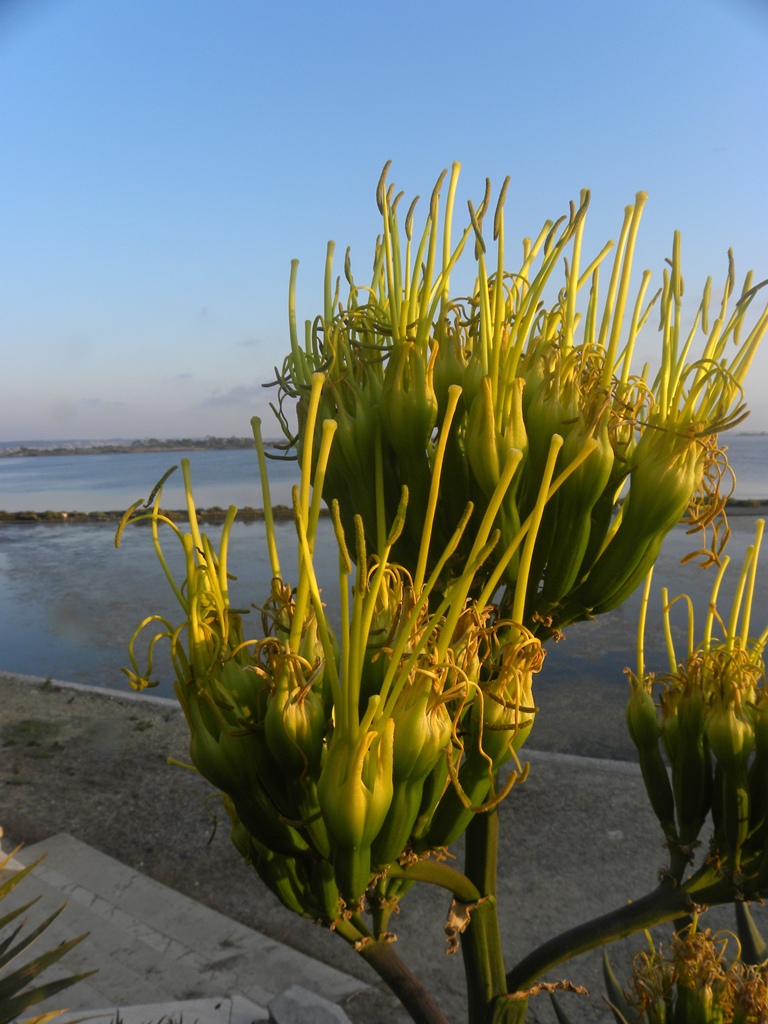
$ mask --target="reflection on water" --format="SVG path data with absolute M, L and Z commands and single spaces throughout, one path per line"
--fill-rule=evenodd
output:
M 7 671 L 118 688 L 128 687 L 120 667 L 128 664 L 127 647 L 134 628 L 144 615 L 160 614 L 177 623 L 180 612 L 155 556 L 148 528 L 139 526 L 126 530 L 119 551 L 114 548 L 114 528 L 107 526 L 55 523 L 0 526 L 0 668 Z M 538 714 L 530 746 L 600 756 L 633 757 L 633 749 L 625 735 L 624 710 L 627 687 L 622 669 L 635 665 L 636 625 L 640 597 L 636 594 L 620 608 L 598 620 L 570 627 L 563 641 L 551 645 L 534 693 L 542 714 Z M 667 661 L 661 619 L 659 590 L 666 585 L 672 594 L 690 592 L 700 616 L 704 616 L 715 571 L 678 563 L 693 544 L 680 527 L 669 536 L 657 565 L 647 631 L 646 660 L 649 669 L 666 671 Z M 268 597 L 270 571 L 262 521 L 234 525 L 230 549 L 230 567 L 238 575 L 231 585 L 232 603 L 246 609 Z M 337 605 L 337 555 L 330 522 L 322 519 L 317 547 L 319 580 L 333 619 Z M 720 593 L 721 614 L 726 617 L 743 556 L 754 535 L 754 518 L 733 517 L 729 553 L 733 563 Z M 276 524 L 284 579 L 296 581 L 295 533 L 292 522 Z M 768 567 L 758 581 L 753 620 L 757 632 L 764 627 L 768 605 Z M 167 654 L 156 659 L 157 694 L 172 695 L 172 675 Z M 171 568 L 181 576 L 181 551 L 169 531 L 164 545 Z M 687 629 L 682 607 L 672 632 L 682 654 Z M 255 636 L 259 627 L 258 612 L 251 612 Z M 207 533 L 218 542 L 219 530 L 212 526 Z

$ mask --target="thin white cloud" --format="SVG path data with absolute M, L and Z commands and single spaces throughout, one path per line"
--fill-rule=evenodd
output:
M 261 401 L 264 397 L 264 388 L 260 383 L 250 385 L 238 385 L 232 388 L 224 390 L 217 390 L 200 402 L 200 406 L 245 406 L 252 407 L 256 401 Z
M 90 416 L 94 413 L 103 414 L 114 412 L 121 412 L 128 408 L 128 403 L 121 401 L 105 401 L 96 397 L 89 397 L 75 400 L 64 398 L 54 399 L 48 403 L 47 410 L 51 419 L 58 422 L 79 420 L 82 415 Z

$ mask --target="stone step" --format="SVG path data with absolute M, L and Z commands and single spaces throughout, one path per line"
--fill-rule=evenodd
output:
M 47 980 L 97 968 L 99 972 L 53 998 L 51 1005 L 72 1007 L 77 1010 L 100 1010 L 105 1007 L 144 1008 L 141 1024 L 168 1015 L 169 1006 L 204 1000 L 199 1013 L 184 1014 L 185 1021 L 209 1024 L 210 1002 L 239 997 L 246 1002 L 236 1006 L 253 1020 L 267 1020 L 270 1000 L 294 984 L 335 1003 L 367 988 L 364 983 L 252 930 L 149 878 L 63 833 L 21 850 L 14 859 L 23 866 L 46 854 L 45 859 L 3 902 L 4 911 L 39 896 L 40 900 L 26 913 L 32 928 L 66 901 L 67 908 L 38 942 L 37 954 L 86 931 L 90 935 L 44 975 Z M 216 1024 L 232 1024 L 232 1005 L 223 1005 Z M 145 1012 L 150 1007 L 166 1007 L 156 1018 Z M 248 1005 L 260 1008 L 260 1017 Z

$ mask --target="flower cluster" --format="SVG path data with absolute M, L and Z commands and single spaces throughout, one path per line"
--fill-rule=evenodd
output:
M 260 457 L 273 578 L 269 597 L 261 607 L 261 636 L 246 639 L 243 616 L 229 605 L 228 546 L 236 509 L 228 510 L 218 552 L 197 523 L 188 462 L 183 463 L 190 529 L 187 533 L 161 511 L 162 483 L 143 509 L 138 502 L 124 517 L 117 540 L 128 523 L 150 520 L 155 547 L 185 615 L 180 625 L 151 616 L 140 625 L 131 644 L 133 667 L 128 674 L 134 688 L 151 685 L 151 656 L 157 641 L 169 640 L 176 674 L 175 689 L 190 728 L 190 754 L 194 767 L 222 793 L 233 824 L 233 841 L 288 907 L 335 926 L 346 908 L 357 908 L 365 896 L 394 903 L 401 885 L 386 878 L 390 866 L 442 850 L 464 831 L 475 814 L 493 807 L 525 771 L 517 756 L 534 720 L 533 678 L 544 660 L 540 642 L 520 623 L 502 616 L 496 605 L 468 600 L 477 576 L 500 541 L 494 517 L 519 460 L 510 459 L 473 538 L 464 570 L 435 591 L 473 516 L 469 505 L 425 579 L 426 554 L 420 557 L 415 578 L 390 556 L 410 517 L 406 488 L 378 552 L 368 557 L 362 517 L 354 520 L 355 575 L 337 502 L 331 513 L 339 551 L 340 633 L 333 634 L 313 568 L 322 488 L 338 428 L 332 419 L 324 423 L 318 452 L 304 449 L 301 482 L 293 491 L 299 561 L 297 587 L 283 580 L 275 538 L 259 422 L 253 422 Z M 519 550 L 521 562 L 530 561 L 537 530 L 553 487 L 554 453 L 531 517 L 510 542 L 501 562 Z M 161 546 L 159 526 L 169 527 L 183 546 L 187 571 L 181 585 L 173 578 Z M 159 621 L 162 629 L 149 641 L 150 666 L 143 672 L 133 652 L 137 635 Z M 308 406 L 308 424 L 313 428 L 327 381 L 316 373 Z M 512 760 L 514 766 L 500 792 L 494 788 L 499 769 Z M 433 462 L 430 490 L 440 490 L 441 461 Z M 421 520 L 423 549 L 431 548 L 431 522 Z
M 627 724 L 638 753 L 649 799 L 671 846 L 691 855 L 708 814 L 712 812 L 714 827 L 708 862 L 753 896 L 768 893 L 768 694 L 763 653 L 768 637 L 768 626 L 758 637 L 751 634 L 751 608 L 764 521 L 758 520 L 755 543 L 749 547 L 727 623 L 717 614 L 717 596 L 729 560 L 725 557 L 715 580 L 701 640 L 695 643 L 693 612 L 689 601 L 688 648 L 684 658 L 677 659 L 672 640 L 669 593 L 662 591 L 670 671 L 658 679 L 645 672 L 641 653 L 637 675 L 630 673 L 631 694 L 627 709 Z M 657 706 L 653 699 L 654 685 L 662 689 Z M 671 781 L 662 756 L 662 749 L 671 767 Z
M 760 1024 L 768 1013 L 768 967 L 745 964 L 740 958 L 740 949 L 733 959 L 728 960 L 728 949 L 731 944 L 738 946 L 734 936 L 727 933 L 713 935 L 708 931 L 686 930 L 674 936 L 668 949 L 651 947 L 649 951 L 642 951 L 635 956 L 629 990 L 625 993 L 629 1007 L 638 1015 L 632 1019 L 650 1024 L 684 1021 L 688 1024 Z
M 355 283 L 348 254 L 344 267 L 349 289 L 345 302 L 333 280 L 333 244 L 328 244 L 324 312 L 306 326 L 304 342 L 299 341 L 295 311 L 296 261 L 293 266 L 290 294 L 291 350 L 278 377 L 281 414 L 287 401 L 297 401 L 299 430 L 295 439 L 284 414 L 284 429 L 299 449 L 310 440 L 305 418 L 312 374 L 320 368 L 327 374 L 318 423 L 333 418 L 339 430 L 322 489 L 328 502 L 337 500 L 345 530 L 360 515 L 370 550 L 379 550 L 383 518 L 393 516 L 403 486 L 408 486 L 412 515 L 394 550 L 395 559 L 415 574 L 420 546 L 419 524 L 428 513 L 430 466 L 442 445 L 446 480 L 433 511 L 435 560 L 468 502 L 474 503 L 473 519 L 444 578 L 463 570 L 476 523 L 484 517 L 510 452 L 519 453 L 521 464 L 495 516 L 503 552 L 535 505 L 554 435 L 563 438 L 554 473 L 591 448 L 578 469 L 549 503 L 527 573 L 525 624 L 538 635 L 617 606 L 640 584 L 656 558 L 665 535 L 683 517 L 703 528 L 721 514 L 724 502 L 719 485 L 727 467 L 716 434 L 745 416 L 740 386 L 768 322 L 767 308 L 742 339 L 744 318 L 757 290 L 749 275 L 733 309 L 735 279 L 731 262 L 718 315 L 711 323 L 709 281 L 687 337 L 681 332 L 683 284 L 678 234 L 660 290 L 646 302 L 650 273 L 644 273 L 634 302 L 629 299 L 634 247 L 646 195 L 627 208 L 604 297 L 599 276 L 614 245 L 609 242 L 585 267 L 581 252 L 589 193 L 556 223 L 547 222 L 535 240 L 524 239 L 522 263 L 513 270 L 506 265 L 504 214 L 506 181 L 492 216 L 493 253 L 483 225 L 490 208 L 490 185 L 478 209 L 469 202 L 469 221 L 455 244 L 451 236 L 459 167 L 454 164 L 441 208 L 442 175 L 433 192 L 421 237 L 414 230 L 416 201 L 410 205 L 401 232 L 398 210 L 401 198 L 382 176 L 376 196 L 383 223 L 369 286 Z M 661 354 L 657 378 L 631 370 L 636 341 L 656 302 L 660 306 Z M 465 249 L 474 246 L 477 282 L 469 297 L 451 295 L 451 277 Z M 516 589 L 520 558 L 512 557 L 503 569 L 504 603 Z M 553 275 L 564 260 L 566 281 L 552 301 Z M 477 579 L 478 587 L 495 572 L 493 556 Z M 584 313 L 576 310 L 582 292 L 589 293 Z M 700 328 L 704 339 L 699 352 L 694 349 Z M 385 517 L 374 499 L 381 491 Z M 730 357 L 725 346 L 738 342 Z

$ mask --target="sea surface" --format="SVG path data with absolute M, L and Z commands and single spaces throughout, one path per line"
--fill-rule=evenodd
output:
M 181 612 L 158 563 L 147 527 L 128 527 L 118 551 L 114 544 L 114 524 L 40 523 L 0 524 L 0 670 L 120 689 L 129 688 L 120 667 L 129 665 L 128 647 L 133 631 L 146 616 L 161 615 L 178 624 Z M 620 608 L 596 621 L 572 626 L 559 644 L 551 644 L 534 692 L 540 709 L 530 746 L 601 757 L 634 757 L 624 724 L 627 684 L 623 669 L 636 667 L 638 593 Z M 35 510 L 105 511 L 124 508 L 147 495 L 174 459 L 174 453 L 0 458 L 0 506 L 8 511 Z M 689 592 L 700 617 L 705 614 L 715 571 L 679 561 L 696 546 L 681 526 L 669 535 L 656 567 L 646 640 L 646 663 L 651 670 L 665 671 L 667 658 L 660 613 L 660 588 L 667 585 L 671 595 Z M 190 452 L 197 507 L 262 505 L 255 452 Z M 250 612 L 254 635 L 258 634 L 259 614 L 253 607 L 266 599 L 271 577 L 262 520 L 235 523 L 230 546 L 232 604 Z M 736 497 L 748 499 L 768 498 L 768 436 L 731 437 L 728 445 L 738 480 Z M 731 516 L 730 567 L 718 601 L 726 620 L 745 550 L 754 538 L 755 516 Z M 322 520 L 317 547 L 319 580 L 333 622 L 338 604 L 336 547 L 329 521 Z M 296 579 L 296 534 L 291 520 L 276 525 L 283 578 Z M 269 467 L 273 503 L 289 504 L 296 463 L 274 463 Z M 768 621 L 768 551 L 754 598 L 753 632 L 760 632 Z M 158 649 L 153 677 L 160 681 L 155 694 L 172 695 L 172 673 L 168 654 Z M 181 547 L 169 529 L 163 544 L 173 572 L 182 572 Z M 684 602 L 677 603 L 673 635 L 682 653 L 686 629 Z M 181 487 L 169 481 L 163 505 L 180 508 L 184 505 Z M 153 630 L 148 627 L 137 642 L 135 651 L 142 666 Z M 215 544 L 221 528 L 207 524 L 206 531 Z
M 146 499 L 157 482 L 174 466 L 179 467 L 164 484 L 162 504 L 164 508 L 181 509 L 186 506 L 180 463 L 182 456 L 189 459 L 197 508 L 236 505 L 263 508 L 263 502 L 257 455 L 254 449 L 230 450 L 196 450 L 184 453 L 163 451 L 138 453 L 17 457 L 0 458 L 0 509 L 9 512 L 54 510 L 72 512 L 123 511 L 139 499 Z M 291 505 L 291 487 L 299 480 L 296 460 L 269 459 L 268 472 L 272 504 Z
M 256 451 L 244 450 L 207 450 L 184 453 L 162 452 L 0 458 L 0 509 L 9 512 L 53 510 L 87 512 L 124 510 L 140 498 L 147 498 L 156 482 L 185 455 L 190 461 L 196 506 L 200 508 L 238 506 L 264 507 Z M 727 438 L 728 457 L 736 477 L 734 497 L 747 500 L 768 499 L 768 435 L 736 434 Z M 291 488 L 298 480 L 297 462 L 269 458 L 267 463 L 272 503 L 291 506 Z M 184 509 L 185 503 L 180 468 L 167 481 L 163 494 L 163 507 Z

